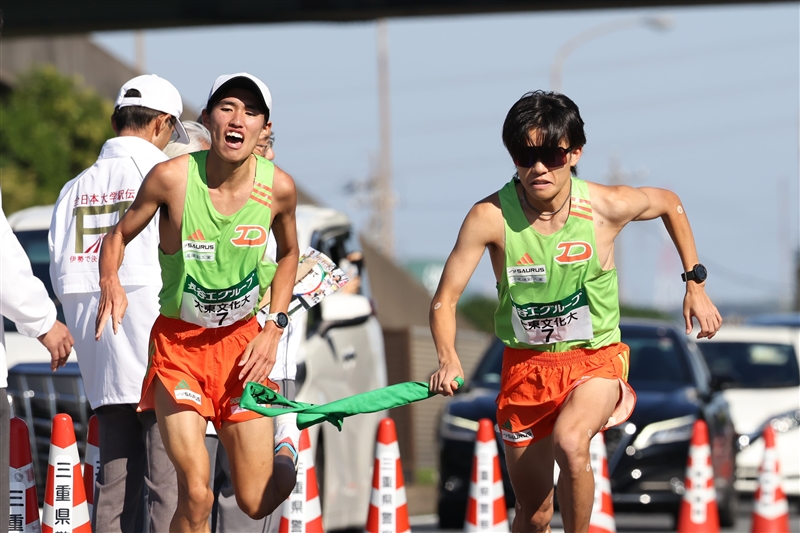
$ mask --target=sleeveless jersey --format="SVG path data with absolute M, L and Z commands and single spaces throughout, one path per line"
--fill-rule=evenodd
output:
M 159 250 L 159 258 L 162 274 L 162 289 L 159 295 L 161 314 L 208 328 L 227 326 L 239 320 L 245 320 L 255 315 L 260 301 L 273 279 L 277 266 L 274 262 L 264 260 L 270 226 L 274 167 L 270 161 L 257 156 L 256 174 L 252 192 L 246 204 L 234 214 L 227 216 L 220 214 L 212 204 L 208 192 L 206 169 L 207 151 L 189 154 L 187 183 L 181 229 L 182 250 L 168 256 Z
M 602 270 L 597 253 L 591 203 L 586 182 L 573 177 L 569 218 L 561 229 L 550 235 L 542 235 L 531 226 L 522 209 L 514 179 L 498 191 L 505 227 L 505 252 L 503 272 L 498 284 L 499 304 L 495 313 L 495 333 L 509 347 L 551 352 L 561 352 L 579 348 L 596 349 L 620 341 L 617 270 Z

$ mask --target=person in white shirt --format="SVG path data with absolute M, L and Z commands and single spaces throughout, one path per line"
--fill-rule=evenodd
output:
M 165 451 L 154 412 L 136 413 L 148 361 L 149 332 L 159 312 L 158 294 L 161 286 L 160 267 L 158 261 L 158 216 L 128 246 L 118 277 L 128 293 L 129 306 L 116 335 L 109 330 L 95 342 L 94 329 L 100 294 L 98 260 L 103 238 L 132 203 L 144 178 L 153 166 L 168 159 L 162 151 L 171 141 L 186 144 L 189 139 L 179 118 L 183 108 L 180 94 L 172 84 L 156 75 L 141 75 L 125 83 L 120 90 L 111 119 L 116 136 L 105 143 L 95 164 L 65 185 L 56 203 L 49 233 L 50 273 L 54 289 L 63 306 L 66 322 L 76 339 L 76 350 L 87 398 L 98 417 L 100 432 L 100 467 L 97 482 L 92 526 L 94 531 L 136 533 L 143 531 L 149 518 L 149 531 L 156 533 L 167 531 L 177 504 L 177 481 L 174 468 Z M 147 510 L 142 505 L 143 490 L 147 490 Z
M 74 341 L 67 327 L 56 319 L 56 307 L 50 298 L 44 285 L 33 273 L 29 259 L 13 232 L 1 207 L 0 208 L 0 314 L 15 322 L 18 331 L 24 335 L 37 338 L 51 353 L 51 370 L 55 371 L 66 363 L 72 349 Z M 10 433 L 10 409 L 6 394 L 8 370 L 6 365 L 4 331 L 0 327 L 0 530 L 9 526 L 9 455 Z

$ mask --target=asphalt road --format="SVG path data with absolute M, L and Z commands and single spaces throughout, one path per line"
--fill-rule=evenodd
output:
M 617 532 L 653 533 L 674 532 L 676 528 L 671 517 L 667 514 L 625 513 L 620 513 L 615 515 Z M 739 517 L 735 527 L 722 529 L 723 532 L 740 533 L 750 533 L 753 503 L 752 499 L 741 499 Z M 412 532 L 426 532 L 449 531 L 454 530 L 438 530 L 437 517 L 433 515 L 411 517 Z M 800 533 L 800 510 L 797 505 L 790 505 L 790 532 L 795 533 Z M 557 512 L 551 525 L 553 533 L 563 531 L 560 516 Z

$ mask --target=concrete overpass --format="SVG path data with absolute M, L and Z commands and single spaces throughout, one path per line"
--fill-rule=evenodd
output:
M 3 37 L 59 35 L 114 30 L 126 30 L 211 25 L 295 22 L 346 22 L 370 20 L 387 17 L 410 17 L 534 11 L 554 11 L 735 4 L 777 3 L 776 1 L 742 0 L 516 0 L 270 0 L 266 1 L 244 0 L 43 0 L 0 0 L 3 19 Z

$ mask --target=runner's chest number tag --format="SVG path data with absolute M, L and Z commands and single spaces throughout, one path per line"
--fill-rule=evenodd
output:
M 204 287 L 191 276 L 187 274 L 184 286 L 181 308 L 181 319 L 188 322 L 207 328 L 216 328 L 230 325 L 239 320 L 249 317 L 259 302 L 259 284 L 257 270 L 254 269 L 243 281 L 226 289 L 209 289 Z
M 533 345 L 550 344 L 558 342 L 581 340 L 589 340 L 593 338 L 591 316 L 585 291 L 581 288 L 571 295 L 559 301 L 548 303 L 520 304 L 512 301 L 513 306 L 512 321 L 517 339 L 521 342 Z
M 527 265 L 523 266 L 507 267 L 507 277 L 509 285 L 520 283 L 547 283 L 546 269 L 545 265 Z

